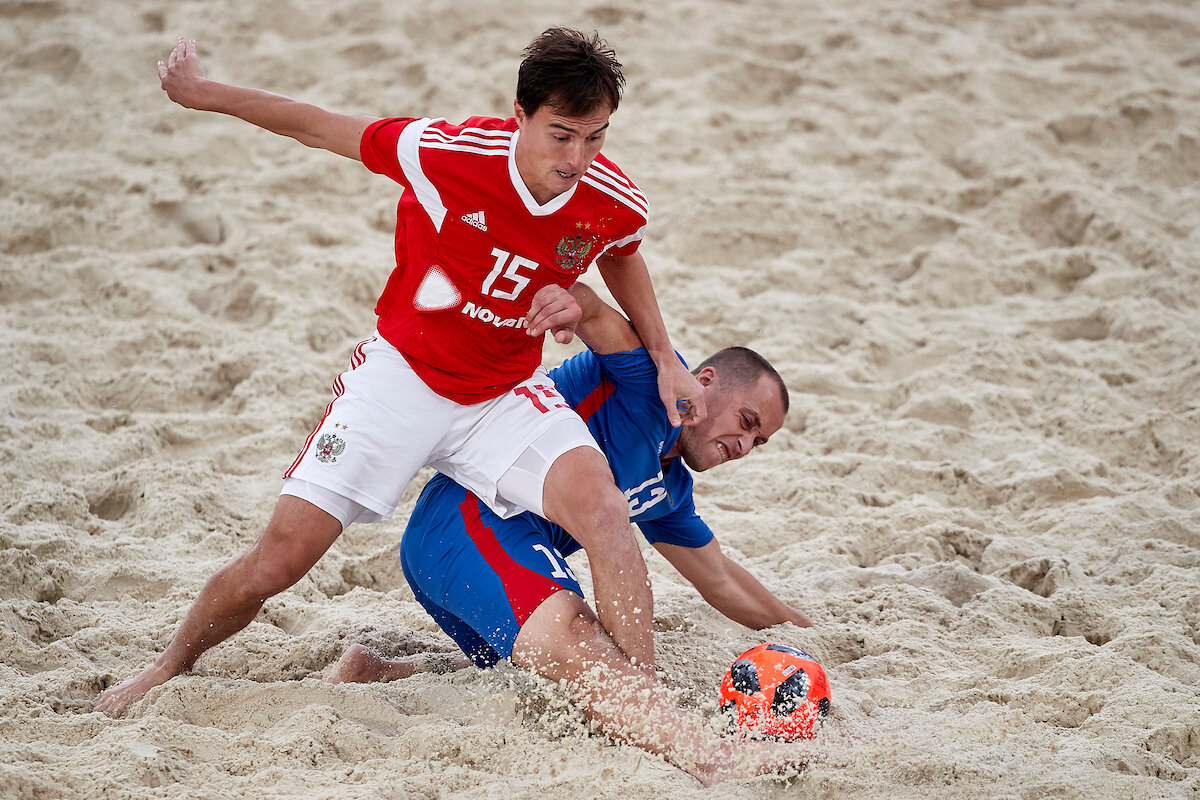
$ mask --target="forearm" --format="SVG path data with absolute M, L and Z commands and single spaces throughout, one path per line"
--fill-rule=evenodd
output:
M 779 599 L 764 586 L 749 572 L 732 560 L 726 559 L 727 580 L 705 592 L 704 597 L 713 607 L 732 620 L 748 627 L 758 630 L 789 622 L 800 627 L 808 627 L 813 624 L 809 618 Z
M 306 135 L 304 128 L 304 117 L 312 114 L 315 108 L 276 93 L 258 89 L 233 85 L 205 79 L 195 82 L 188 92 L 176 100 L 180 104 L 193 109 L 225 114 L 239 118 L 252 124 L 278 134 L 298 138 Z
M 356 160 L 360 158 L 358 147 L 362 132 L 374 120 L 370 118 L 335 114 L 313 105 L 297 101 L 282 95 L 263 90 L 232 85 L 204 79 L 195 82 L 188 90 L 175 100 L 186 107 L 229 115 L 274 133 L 294 139 L 307 146 L 328 150 Z
M 666 365 L 674 366 L 678 361 L 666 330 L 645 261 L 639 256 L 622 259 L 602 258 L 598 260 L 597 267 L 613 297 L 632 323 L 644 347 L 661 370 Z
M 585 326 L 592 324 L 596 321 L 605 305 L 603 301 L 591 287 L 578 281 L 570 287 L 569 292 L 574 298 L 580 309 L 581 314 L 577 327 L 577 332 Z

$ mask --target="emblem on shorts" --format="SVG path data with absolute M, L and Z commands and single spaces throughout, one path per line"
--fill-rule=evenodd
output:
M 318 461 L 325 463 L 332 463 L 336 462 L 338 457 L 345 451 L 346 443 L 340 438 L 334 435 L 326 433 L 321 435 L 316 444 L 315 455 Z
M 574 235 L 562 237 L 555 248 L 558 256 L 557 265 L 564 270 L 579 272 L 585 271 L 587 267 L 585 260 L 591 250 L 593 242 L 591 238 L 583 235 Z

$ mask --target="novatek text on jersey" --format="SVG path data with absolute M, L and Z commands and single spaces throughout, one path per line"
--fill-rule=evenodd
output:
M 525 316 L 504 318 L 487 308 L 476 305 L 468 300 L 461 310 L 462 313 L 482 322 L 486 323 L 498 328 L 506 327 L 523 328 L 527 325 Z

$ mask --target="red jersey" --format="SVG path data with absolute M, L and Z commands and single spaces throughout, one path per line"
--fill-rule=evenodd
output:
M 647 222 L 648 205 L 640 190 L 611 162 L 600 154 L 573 188 L 539 206 L 518 173 L 514 154 L 519 135 L 516 120 L 474 117 L 457 126 L 441 120 L 403 118 L 379 120 L 368 127 L 360 144 L 363 163 L 374 172 L 389 176 L 405 187 L 397 208 L 395 248 L 396 266 L 376 306 L 379 333 L 401 352 L 430 389 L 458 403 L 469 404 L 495 398 L 529 376 L 541 362 L 541 342 L 525 333 L 525 321 L 534 293 L 553 282 L 567 289 L 601 254 L 628 255 L 637 251 Z

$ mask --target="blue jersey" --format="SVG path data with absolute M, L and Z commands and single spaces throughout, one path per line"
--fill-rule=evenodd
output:
M 622 491 L 629 506 L 630 517 L 650 543 L 661 542 L 699 548 L 713 539 L 713 533 L 694 510 L 692 476 L 679 456 L 663 461 L 662 454 L 673 449 L 681 430 L 671 425 L 658 393 L 657 369 L 646 351 L 640 348 L 634 351 L 604 355 L 583 351 L 549 372 L 561 394 L 583 419 L 607 458 L 617 486 Z M 559 527 L 555 534 L 564 540 L 559 549 L 566 555 L 581 547 Z

